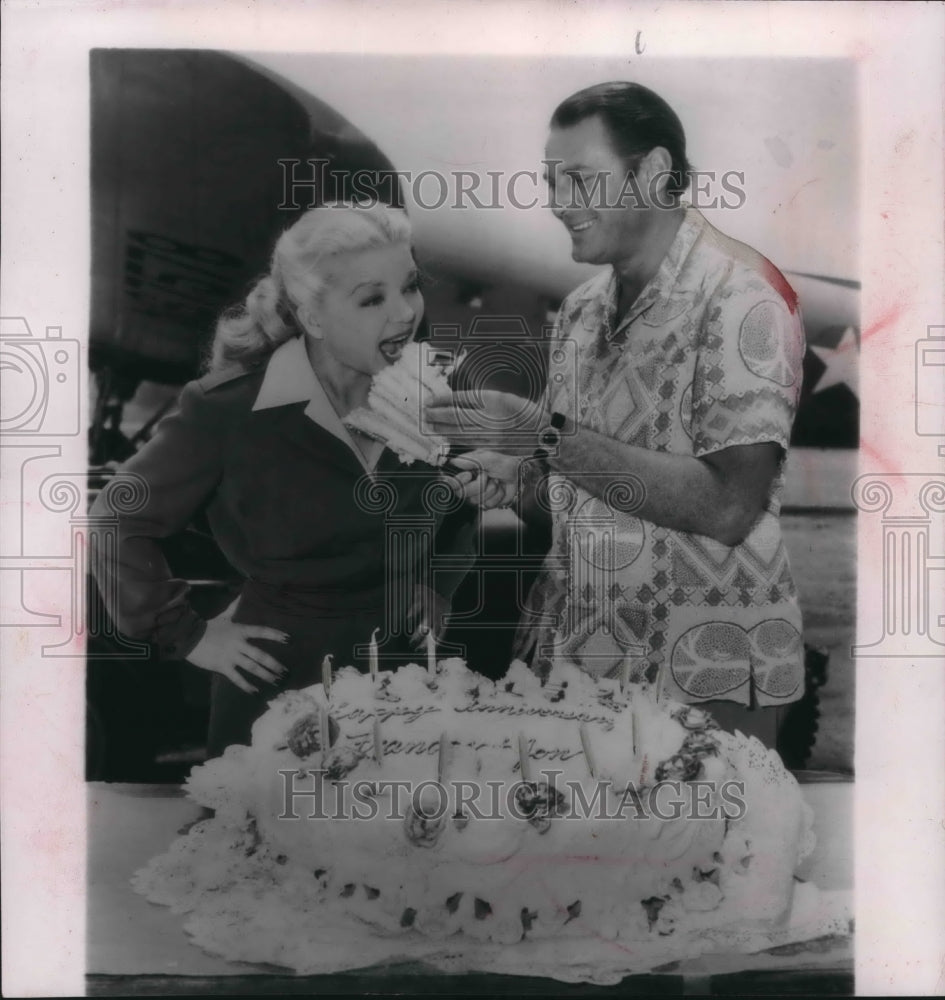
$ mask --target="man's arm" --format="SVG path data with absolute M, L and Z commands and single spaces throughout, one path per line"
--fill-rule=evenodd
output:
M 598 433 L 566 424 L 557 454 L 540 463 L 504 454 L 497 450 L 474 450 L 452 461 L 473 474 L 516 485 L 519 514 L 526 520 L 549 515 L 538 496 L 542 469 L 556 472 L 601 499 L 609 487 L 633 477 L 634 483 L 632 513 L 652 523 L 673 529 L 708 536 L 730 547 L 742 542 L 764 508 L 782 456 L 782 447 L 774 442 L 730 446 L 700 458 L 651 450 L 621 443 Z
M 598 497 L 613 483 L 630 476 L 638 480 L 640 496 L 634 514 L 663 527 L 705 535 L 731 547 L 743 540 L 764 508 L 784 450 L 775 440 L 717 448 L 700 457 L 658 451 L 623 443 L 566 420 L 555 454 L 547 459 L 552 472 L 558 472 Z M 492 426 L 507 424 L 533 404 L 505 393 L 484 391 L 477 394 L 455 393 L 452 403 L 428 407 L 428 417 L 438 433 L 460 433 L 459 440 L 474 443 L 470 428 L 475 425 L 477 410 L 487 415 Z M 511 456 L 502 431 L 483 430 L 475 435 L 476 450 L 453 460 L 458 467 L 483 472 L 497 481 L 527 485 L 535 463 Z M 519 456 L 529 455 L 539 443 L 537 433 L 534 442 L 518 441 Z M 529 420 L 533 426 L 547 426 L 547 418 Z
M 692 402 L 693 455 L 658 451 L 624 443 L 567 421 L 561 431 L 561 439 L 548 461 L 551 468 L 599 497 L 620 477 L 635 477 L 641 495 L 633 512 L 656 525 L 709 536 L 730 547 L 743 540 L 763 510 L 788 442 L 801 384 L 804 337 L 797 309 L 775 297 L 767 285 L 748 282 L 743 289 L 726 293 L 711 312 L 706 340 L 697 357 Z M 529 455 L 533 445 L 521 439 L 511 448 L 500 427 L 548 426 L 547 403 L 533 403 L 503 393 L 482 391 L 476 394 L 455 392 L 452 402 L 428 408 L 435 430 L 480 449 L 464 457 L 480 461 L 485 472 L 496 479 L 509 478 L 510 457 L 500 462 L 494 453 Z M 742 333 L 748 316 L 763 324 L 764 356 L 743 355 Z M 474 435 L 477 408 L 485 418 Z M 712 370 L 712 379 L 700 377 L 700 370 Z M 748 331 L 756 340 L 761 333 L 750 326 Z
M 772 481 L 777 474 L 782 455 L 781 446 L 773 442 L 731 446 L 700 458 L 648 449 L 622 443 L 566 421 L 557 453 L 547 458 L 551 471 L 561 473 L 580 487 L 600 496 L 610 477 L 631 475 L 639 481 L 641 498 L 633 514 L 662 527 L 709 536 L 727 546 L 737 545 L 744 539 L 765 507 Z

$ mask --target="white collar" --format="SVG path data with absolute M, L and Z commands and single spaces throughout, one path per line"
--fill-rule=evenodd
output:
M 253 411 L 307 402 L 304 412 L 307 417 L 340 440 L 351 450 L 368 473 L 373 473 L 380 455 L 381 448 L 373 452 L 373 461 L 369 461 L 355 443 L 353 437 L 343 423 L 311 366 L 302 338 L 296 337 L 280 345 L 270 356 L 262 383 L 253 406 Z

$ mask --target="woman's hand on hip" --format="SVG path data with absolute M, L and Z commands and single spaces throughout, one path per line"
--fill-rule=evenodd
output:
M 272 656 L 250 640 L 255 638 L 284 643 L 289 639 L 284 632 L 270 627 L 235 623 L 225 614 L 209 621 L 203 636 L 187 657 L 189 662 L 200 668 L 221 674 L 247 694 L 258 694 L 258 689 L 249 682 L 244 673 L 270 684 L 275 684 L 285 676 L 286 668 Z

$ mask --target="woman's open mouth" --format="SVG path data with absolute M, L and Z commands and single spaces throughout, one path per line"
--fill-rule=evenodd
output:
M 396 362 L 401 356 L 403 349 L 409 342 L 412 334 L 408 332 L 397 337 L 387 339 L 379 343 L 379 350 L 386 359 L 391 362 Z

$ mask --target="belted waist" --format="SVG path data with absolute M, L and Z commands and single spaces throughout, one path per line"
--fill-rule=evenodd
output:
M 379 611 L 385 607 L 385 588 L 383 584 L 371 588 L 344 586 L 305 585 L 296 583 L 284 584 L 273 584 L 255 580 L 247 580 L 242 590 L 241 604 L 270 609 L 277 613 L 303 613 L 317 617 L 340 618 L 361 612 Z

